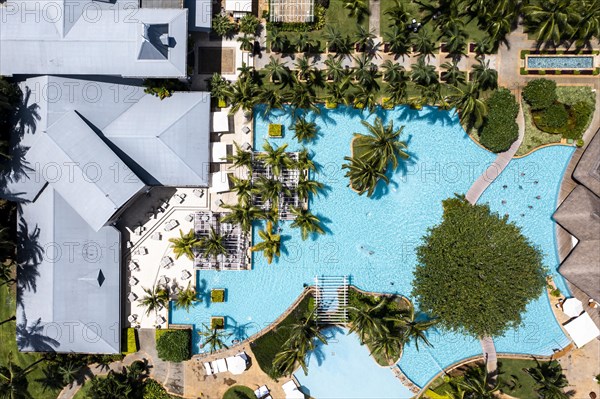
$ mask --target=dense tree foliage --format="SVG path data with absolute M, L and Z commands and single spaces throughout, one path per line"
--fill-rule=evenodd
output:
M 501 217 L 491 212 L 488 205 L 471 205 L 463 199 L 451 198 L 443 201 L 444 212 L 442 222 L 428 231 L 417 251 L 418 264 L 414 272 L 413 291 L 421 310 L 439 318 L 442 327 L 477 337 L 502 335 L 508 328 L 518 326 L 528 303 L 540 296 L 545 286 L 545 272 L 542 266 L 542 254 L 521 232 L 515 224 L 508 222 L 508 217 Z
M 480 131 L 480 143 L 489 150 L 496 153 L 506 151 L 518 137 L 518 126 L 515 120 L 519 111 L 519 107 L 514 96 L 508 89 L 500 89 L 493 92 L 486 102 L 488 111 L 488 114 Z
M 176 362 L 181 362 L 190 359 L 191 355 L 191 335 L 189 330 L 168 330 L 160 335 L 156 344 L 158 356 L 161 360 Z
M 545 79 L 536 79 L 529 81 L 523 90 L 523 97 L 531 107 L 532 110 L 538 110 L 547 108 L 557 100 L 556 87 L 556 81 Z

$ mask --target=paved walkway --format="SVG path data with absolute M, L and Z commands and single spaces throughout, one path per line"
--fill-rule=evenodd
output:
M 369 9 L 370 13 L 369 20 L 369 31 L 372 31 L 377 37 L 381 37 L 380 30 L 380 0 L 369 0 Z
M 480 339 L 480 343 L 483 350 L 483 355 L 486 362 L 486 367 L 490 385 L 494 385 L 498 374 L 497 363 L 497 355 L 494 342 L 492 337 L 484 337 Z
M 518 138 L 507 151 L 498 154 L 494 161 L 482 174 L 474 183 L 467 192 L 465 197 L 468 202 L 474 205 L 486 189 L 502 172 L 513 158 L 521 144 L 523 140 L 525 131 L 525 124 L 522 106 L 519 101 L 519 112 L 517 116 L 517 123 L 519 130 Z M 515 94 L 516 98 L 520 98 L 521 94 L 519 89 Z

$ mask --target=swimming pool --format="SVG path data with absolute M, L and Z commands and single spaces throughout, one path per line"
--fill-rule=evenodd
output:
M 568 56 L 558 55 L 554 56 L 550 55 L 546 56 L 537 56 L 527 55 L 527 68 L 536 69 L 590 69 L 594 67 L 593 56 Z
M 228 330 L 233 334 L 232 339 L 245 339 L 266 327 L 288 308 L 307 284 L 313 284 L 316 275 L 349 275 L 353 284 L 365 290 L 410 295 L 413 269 L 416 261 L 414 250 L 427 228 L 439 223 L 442 213 L 441 200 L 466 191 L 481 172 L 495 159 L 494 155 L 481 149 L 469 139 L 453 114 L 432 108 L 417 111 L 401 107 L 371 115 L 351 108 L 341 107 L 335 110 L 322 109 L 320 116 L 311 115 L 320 128 L 320 137 L 308 147 L 315 155 L 314 159 L 320 168 L 314 177 L 327 185 L 327 191 L 310 201 L 311 211 L 321 217 L 328 235 L 305 241 L 301 240 L 299 231 L 282 222 L 283 254 L 269 266 L 261 253 L 253 254 L 253 271 L 201 271 L 197 272 L 197 286 L 204 301 L 190 310 L 172 309 L 170 322 L 198 326 L 209 323 L 211 316 L 225 316 Z M 554 243 L 554 225 L 550 219 L 562 173 L 573 151 L 572 147 L 549 147 L 510 165 L 525 170 L 525 177 L 518 172 L 516 182 L 510 181 L 513 171 L 505 174 L 493 184 L 480 201 L 490 201 L 494 210 L 508 213 L 517 223 L 527 226 L 525 234 L 545 252 L 545 267 L 554 272 L 558 264 Z M 349 155 L 352 133 L 366 131 L 360 122 L 364 118 L 373 123 L 376 114 L 398 126 L 405 125 L 402 139 L 407 140 L 412 161 L 394 175 L 388 188 L 379 186 L 373 198 L 361 197 L 349 189 L 341 167 L 344 156 Z M 466 357 L 481 353 L 478 341 L 445 332 L 431 332 L 434 348 L 421 349 L 419 353 L 409 344 L 399 366 L 418 385 L 423 385 L 443 368 Z M 567 342 L 553 316 L 546 297 L 542 298 L 529 307 L 523 327 L 496 341 L 498 351 L 546 354 Z M 255 115 L 255 147 L 260 148 L 266 136 L 269 122 L 284 124 L 284 138 L 270 140 L 274 145 L 289 144 L 289 150 L 301 149 L 288 128 L 292 118 L 283 111 L 276 111 L 264 118 L 259 107 Z M 210 289 L 227 287 L 228 302 L 211 304 L 207 296 Z M 201 352 L 199 337 L 194 333 L 194 352 Z M 537 343 L 524 341 L 533 336 Z M 523 210 L 530 203 L 534 208 Z
M 388 367 L 382 367 L 376 364 L 371 357 L 367 347 L 361 345 L 358 337 L 354 334 L 346 335 L 348 330 L 331 328 L 324 331 L 328 341 L 327 345 L 318 343 L 315 351 L 310 354 L 308 360 L 308 376 L 300 370 L 294 374 L 299 382 L 304 393 L 316 398 L 341 399 L 362 399 L 366 398 L 391 399 L 399 399 L 410 398 L 415 395 L 399 381 Z

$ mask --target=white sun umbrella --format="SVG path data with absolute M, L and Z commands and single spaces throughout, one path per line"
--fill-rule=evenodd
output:
M 572 297 L 574 298 L 569 298 L 564 301 L 562 305 L 563 312 L 568 316 L 571 317 L 576 317 L 580 315 L 583 311 L 583 305 L 581 301 L 576 298 Z
M 228 357 L 224 360 L 226 360 L 228 370 L 233 374 L 236 375 L 242 374 L 246 369 L 246 362 L 241 356 L 237 355 L 235 356 Z

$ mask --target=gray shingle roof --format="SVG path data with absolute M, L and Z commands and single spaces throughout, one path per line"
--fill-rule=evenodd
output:
M 20 267 L 18 275 L 17 342 L 20 351 L 106 353 L 120 353 L 120 272 L 118 251 L 120 247 L 120 232 L 111 226 L 94 231 L 52 186 L 47 186 L 35 202 L 22 205 L 19 211 L 19 234 L 26 239 L 28 251 L 20 251 Z M 35 325 L 42 327 L 38 333 L 31 335 Z
M 118 75 L 126 77 L 185 77 L 187 73 L 187 9 L 138 9 L 136 1 L 118 0 L 114 3 L 88 0 L 36 0 L 20 1 L 8 0 L 0 10 L 0 75 L 27 74 L 94 75 Z M 169 47 L 159 46 L 154 37 L 150 41 L 144 36 L 146 26 L 167 26 Z M 160 58 L 146 58 L 150 52 L 155 55 L 159 47 Z M 148 43 L 153 44 L 149 50 Z M 141 53 L 146 56 L 138 58 Z

